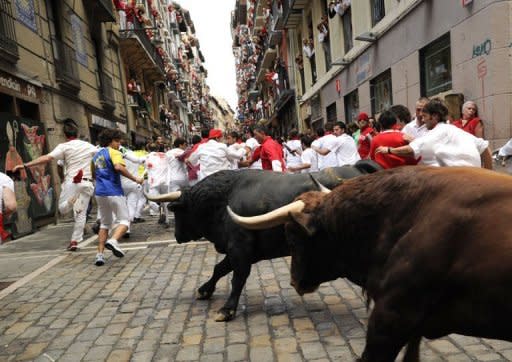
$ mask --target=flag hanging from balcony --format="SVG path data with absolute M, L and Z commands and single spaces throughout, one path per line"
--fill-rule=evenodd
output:
M 34 0 L 16 0 L 15 2 L 17 15 L 17 19 L 23 24 L 35 32 L 37 32 L 36 18 L 35 14 L 34 5 Z
M 71 26 L 73 35 L 74 45 L 76 56 L 77 61 L 85 67 L 88 67 L 87 51 L 86 50 L 84 36 L 85 32 L 83 31 L 83 27 L 81 19 L 77 15 L 73 13 L 70 17 L 71 21 Z

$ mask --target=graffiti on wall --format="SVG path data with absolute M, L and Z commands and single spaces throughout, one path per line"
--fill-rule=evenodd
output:
M 53 216 L 55 212 L 55 194 L 51 177 L 47 165 L 38 165 L 20 171 L 15 177 L 15 191 L 18 204 L 18 210 L 11 226 L 14 237 L 29 233 L 33 230 L 33 220 Z M 0 171 L 10 174 L 15 166 L 28 162 L 44 154 L 46 149 L 46 138 L 42 122 L 15 116 L 8 113 L 0 113 Z

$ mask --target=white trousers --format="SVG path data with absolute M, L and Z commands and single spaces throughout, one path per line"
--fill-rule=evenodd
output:
M 149 195 L 154 196 L 160 195 L 164 194 L 168 192 L 168 185 L 158 185 L 156 186 L 151 186 L 148 193 Z M 156 203 L 152 201 L 149 202 L 150 209 L 154 212 L 159 212 L 160 206 Z M 168 213 L 167 204 L 169 203 L 162 203 L 161 205 L 163 208 L 163 212 L 165 216 L 165 219 L 167 222 L 168 218 Z
M 135 183 L 127 183 L 123 185 L 123 190 L 127 200 L 128 211 L 129 217 L 131 223 L 135 217 L 141 217 L 139 212 L 139 216 L 137 216 L 137 211 L 139 199 L 143 196 L 141 186 Z
M 125 196 L 96 196 L 97 205 L 101 215 L 101 222 L 100 229 L 110 229 L 112 225 L 114 217 L 113 218 L 114 214 L 119 224 L 122 225 L 130 226 L 129 216 L 128 209 Z
M 89 203 L 94 191 L 94 185 L 89 181 L 83 181 L 77 184 L 70 182 L 63 182 L 61 192 L 58 203 L 59 213 L 65 214 L 73 210 L 74 223 L 72 236 L 70 240 L 79 242 L 83 240 L 84 227 L 86 222 L 86 216 Z

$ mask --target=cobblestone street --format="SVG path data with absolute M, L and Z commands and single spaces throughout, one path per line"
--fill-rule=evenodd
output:
M 289 284 L 289 257 L 261 262 L 254 267 L 242 297 L 236 319 L 226 324 L 213 321 L 215 313 L 224 303 L 229 291 L 229 277 L 221 280 L 211 301 L 195 301 L 195 290 L 209 278 L 214 265 L 221 258 L 209 242 L 202 242 L 178 245 L 171 240 L 172 232 L 163 229 L 153 221 L 135 226 L 132 238 L 122 244 L 128 251 L 125 258 L 118 259 L 109 254 L 105 267 L 93 266 L 94 246 L 87 247 L 76 253 L 70 253 L 64 260 L 0 300 L 0 361 L 23 360 L 52 361 L 129 361 L 167 360 L 172 361 L 353 361 L 363 350 L 367 314 L 361 290 L 343 279 L 323 284 L 318 292 L 300 298 Z M 453 335 L 448 338 L 422 343 L 422 361 L 500 361 L 512 359 L 512 343 L 478 339 Z

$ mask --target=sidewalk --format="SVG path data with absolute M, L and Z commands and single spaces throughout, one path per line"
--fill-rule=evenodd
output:
M 73 223 L 70 221 L 64 221 L 58 224 L 51 224 L 43 227 L 34 233 L 15 240 L 10 241 L 4 244 L 0 245 L 0 283 L 12 282 L 18 280 L 42 266 L 58 256 L 67 253 L 66 248 L 69 244 L 70 236 L 72 232 Z M 84 241 L 92 241 L 97 235 L 92 234 L 84 236 Z

